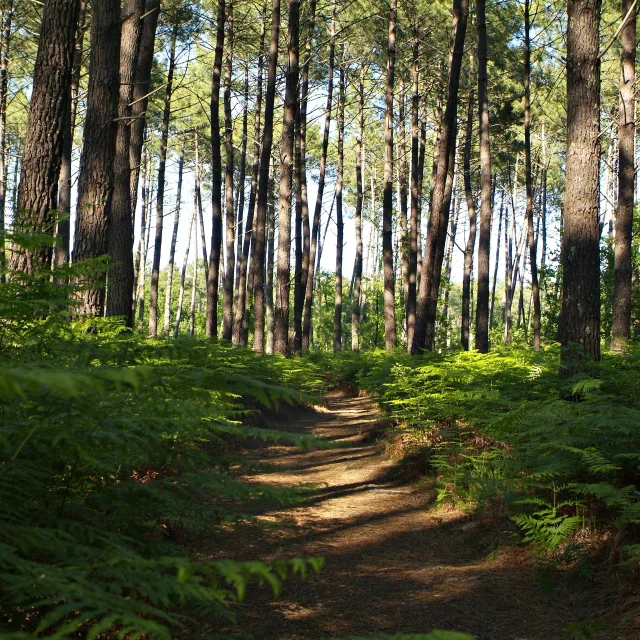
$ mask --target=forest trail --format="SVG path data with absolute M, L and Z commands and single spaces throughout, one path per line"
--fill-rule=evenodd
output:
M 294 410 L 278 428 L 323 437 L 351 446 L 336 449 L 303 451 L 289 446 L 266 446 L 252 457 L 274 464 L 275 472 L 252 475 L 249 481 L 281 486 L 321 485 L 321 490 L 301 504 L 267 511 L 259 515 L 278 526 L 235 525 L 200 542 L 200 557 L 268 560 L 318 556 L 325 557 L 326 565 L 320 575 L 310 575 L 305 582 L 296 577 L 286 580 L 282 597 L 274 602 L 267 588 L 252 588 L 246 603 L 239 607 L 237 624 L 217 631 L 250 633 L 258 640 L 302 640 L 382 633 L 425 633 L 436 628 L 464 631 L 484 640 L 547 640 L 563 637 L 567 626 L 602 615 L 603 602 L 586 582 L 563 578 L 555 583 L 552 591 L 541 589 L 531 562 L 523 550 L 491 551 L 503 525 L 478 525 L 460 512 L 431 507 L 433 492 L 404 483 L 400 472 L 371 435 L 379 414 L 372 400 L 334 391 L 320 408 Z M 212 629 L 206 624 L 190 631 L 189 637 L 201 636 Z

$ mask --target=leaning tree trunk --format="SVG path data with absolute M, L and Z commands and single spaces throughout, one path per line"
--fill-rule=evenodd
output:
M 78 188 L 78 200 L 73 261 L 77 263 L 102 256 L 108 252 L 108 236 L 114 179 L 114 161 L 116 146 L 119 86 L 120 33 L 121 17 L 119 0 L 94 0 L 91 24 L 91 50 L 83 148 Z M 80 310 L 83 314 L 101 316 L 104 310 L 105 286 L 105 277 L 89 276 L 88 287 L 81 295 Z
M 173 91 L 173 78 L 174 74 L 178 28 L 177 22 L 172 30 L 167 79 L 162 123 L 161 128 L 161 139 L 158 169 L 156 201 L 156 226 L 153 259 L 150 286 L 149 325 L 149 335 L 153 337 L 157 336 L 158 324 L 158 306 L 160 265 L 164 218 L 164 200 L 166 165 L 169 131 L 169 127 L 171 116 L 171 102 Z
M 477 48 L 478 70 L 478 99 L 480 130 L 481 197 L 480 206 L 480 227 L 478 249 L 478 268 L 475 343 L 476 349 L 482 353 L 487 353 L 489 349 L 489 329 L 490 321 L 489 296 L 490 286 L 489 282 L 490 260 L 491 226 L 493 210 L 491 179 L 490 130 L 488 96 L 487 49 L 486 0 L 477 0 L 476 4 L 477 12 Z
M 469 351 L 470 312 L 471 276 L 476 236 L 476 209 L 472 191 L 471 178 L 471 151 L 473 120 L 474 93 L 472 89 L 469 94 L 469 104 L 466 128 L 464 155 L 464 188 L 469 221 L 469 232 L 464 254 L 464 268 L 463 277 L 462 302 L 461 342 L 464 350 Z
M 361 284 L 362 280 L 363 262 L 362 218 L 364 194 L 363 183 L 363 169 L 364 151 L 363 147 L 364 129 L 364 69 L 360 75 L 358 98 L 358 128 L 356 136 L 356 156 L 355 161 L 356 167 L 356 208 L 355 215 L 356 237 L 356 253 L 354 267 L 354 282 L 352 300 L 352 351 L 360 351 L 360 339 L 359 335 L 362 297 Z
M 296 161 L 296 259 L 295 264 L 293 341 L 292 347 L 293 353 L 298 354 L 302 351 L 302 329 L 305 294 L 309 272 L 310 232 L 306 158 L 307 150 L 307 120 L 310 68 L 313 38 L 315 27 L 315 19 L 317 0 L 311 0 L 308 30 L 305 51 L 305 60 L 302 72 L 302 80 L 300 94 L 300 107 L 297 111 Z
M 28 120 L 22 156 L 17 210 L 14 220 L 14 230 L 32 233 L 53 233 L 54 215 L 57 205 L 57 191 L 62 153 L 65 115 L 70 97 L 71 78 L 75 33 L 78 17 L 79 0 L 48 0 L 44 6 L 30 102 Z M 30 273 L 41 268 L 48 268 L 52 258 L 52 248 L 50 243 L 45 243 L 34 249 L 14 247 L 10 262 L 11 269 Z
M 225 198 L 226 254 L 226 269 L 223 287 L 223 307 L 222 340 L 232 341 L 233 323 L 233 309 L 235 258 L 235 220 L 234 197 L 234 162 L 233 129 L 231 94 L 234 37 L 233 8 L 233 0 L 229 0 L 228 11 L 228 32 L 226 66 L 224 82 L 224 111 L 225 133 Z
M 533 347 L 535 351 L 540 351 L 541 315 L 541 309 L 537 267 L 537 240 L 535 236 L 533 218 L 533 186 L 531 144 L 531 114 L 530 91 L 531 60 L 530 23 L 530 0 L 525 0 L 524 14 L 525 18 L 525 46 L 524 103 L 525 163 L 526 205 L 526 214 L 528 233 L 530 272 L 531 270 L 531 293 L 533 301 L 534 315 L 533 325 L 534 329 L 534 342 Z M 632 179 L 631 193 L 633 194 L 633 181 Z
M 120 62 L 120 82 L 116 147 L 114 163 L 114 188 L 109 225 L 109 253 L 113 263 L 108 279 L 108 290 L 106 315 L 123 317 L 127 326 L 133 326 L 132 305 L 134 285 L 133 238 L 134 212 L 131 207 L 131 171 L 130 162 L 131 104 L 142 28 L 141 18 L 145 4 L 144 0 L 125 0 L 122 11 Z
M 611 348 L 614 352 L 623 353 L 627 350 L 630 337 L 632 277 L 632 242 L 634 195 L 635 157 L 634 151 L 635 131 L 635 96 L 634 92 L 635 76 L 636 18 L 637 12 L 636 3 L 632 0 L 623 0 L 622 8 L 623 20 L 627 20 L 621 32 L 622 50 L 621 55 L 620 100 L 618 131 L 619 163 L 618 206 L 615 219 L 615 244 L 614 295 Z
M 305 295 L 302 331 L 302 350 L 305 352 L 309 350 L 311 339 L 311 321 L 315 280 L 315 269 L 321 220 L 321 215 L 326 177 L 326 169 L 332 108 L 334 81 L 333 82 L 335 59 L 335 26 L 337 7 L 337 0 L 333 1 L 329 53 L 327 87 L 327 100 L 325 110 L 324 127 L 320 161 L 318 184 L 311 234 L 309 258 L 309 267 Z
M 250 191 L 247 215 L 241 254 L 238 260 L 238 281 L 237 285 L 238 297 L 235 311 L 232 341 L 234 345 L 248 346 L 243 336 L 249 335 L 247 329 L 249 305 L 247 303 L 249 285 L 247 279 L 249 256 L 253 231 L 255 206 L 257 193 L 261 148 L 261 118 L 263 83 L 265 28 L 264 19 L 265 11 L 263 7 L 261 35 L 258 55 L 257 76 L 257 89 L 254 120 L 254 143 Z
M 344 155 L 345 104 L 346 97 L 345 86 L 345 49 L 343 45 L 342 58 L 339 73 L 339 92 L 337 118 L 338 138 L 337 153 L 336 212 L 336 256 L 335 279 L 335 297 L 333 323 L 333 347 L 335 353 L 342 349 L 342 312 L 343 264 L 344 228 L 343 213 L 343 191 Z
M 393 102 L 395 67 L 397 6 L 397 0 L 391 0 L 388 36 L 386 88 L 384 177 L 383 182 L 382 241 L 383 254 L 384 288 L 385 347 L 387 351 L 394 351 L 396 344 L 395 307 L 395 280 L 392 239 L 393 225 Z
M 599 31 L 601 0 L 568 0 L 567 59 L 567 112 L 571 115 L 567 123 L 567 140 L 564 215 L 564 232 L 561 245 L 561 262 L 563 270 L 563 281 L 560 323 L 561 361 L 564 375 L 569 376 L 581 369 L 585 358 L 600 359 L 600 353 L 599 174 L 600 144 L 600 86 Z
M 225 35 L 226 5 L 226 0 L 218 0 L 216 41 L 212 79 L 210 110 L 211 136 L 212 201 L 212 231 L 210 253 L 208 263 L 206 288 L 207 296 L 205 333 L 207 338 L 217 338 L 220 267 L 222 247 L 222 168 L 220 122 L 220 93 Z
M 422 349 L 433 350 L 435 341 L 436 313 L 443 257 L 448 225 L 450 197 L 448 203 L 446 196 L 447 179 L 455 152 L 457 109 L 457 101 L 469 6 L 468 0 L 454 0 L 453 7 L 454 20 L 453 43 L 450 60 L 449 82 L 446 105 L 443 120 L 441 140 L 438 151 L 438 161 L 425 247 L 417 313 L 416 327 L 411 351 L 415 354 Z
M 273 0 L 272 9 L 272 18 L 265 101 L 265 112 L 259 170 L 257 200 L 255 216 L 254 250 L 252 260 L 252 264 L 254 287 L 254 352 L 263 353 L 265 345 L 264 337 L 265 303 L 265 230 L 269 188 L 269 171 L 273 141 L 273 128 L 277 67 L 279 32 L 280 34 L 281 0 Z
M 146 0 L 143 18 L 133 91 L 131 111 L 130 152 L 131 184 L 131 209 L 134 215 L 137 207 L 138 186 L 147 113 L 148 100 L 152 68 L 154 57 L 155 41 L 158 19 L 160 11 L 160 0 Z
M 287 354 L 288 344 L 290 297 L 291 211 L 292 178 L 295 137 L 295 123 L 296 105 L 298 97 L 299 55 L 299 22 L 300 0 L 289 0 L 288 12 L 289 18 L 288 66 L 287 70 L 282 129 L 282 139 L 280 153 L 280 175 L 278 209 L 278 249 L 275 317 L 275 352 L 283 355 Z
M 163 329 L 164 335 L 168 338 L 171 332 L 171 306 L 175 257 L 177 239 L 178 235 L 181 209 L 182 190 L 184 159 L 184 138 L 178 164 L 177 188 L 176 195 L 176 206 L 174 216 L 174 223 L 170 247 L 169 260 L 167 268 L 167 282 L 165 294 L 164 318 Z

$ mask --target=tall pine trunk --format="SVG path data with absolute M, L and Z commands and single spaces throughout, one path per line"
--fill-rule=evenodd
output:
M 491 291 L 491 300 L 489 322 L 489 329 L 491 330 L 494 325 L 494 316 L 495 302 L 496 288 L 498 276 L 500 253 L 504 203 L 504 188 L 501 191 L 501 198 L 500 202 L 498 226 L 496 250 L 494 272 Z
M 78 202 L 74 243 L 74 262 L 80 262 L 105 255 L 108 250 L 108 236 L 114 181 L 114 161 L 116 146 L 119 87 L 120 33 L 121 16 L 119 0 L 94 0 L 91 24 L 91 50 L 83 148 L 78 186 Z M 87 289 L 80 295 L 82 300 L 80 311 L 88 315 L 102 316 L 104 311 L 105 281 L 103 277 L 90 276 Z
M 267 250 L 265 276 L 266 280 L 265 289 L 266 340 L 266 346 L 265 350 L 267 354 L 274 354 L 275 331 L 274 302 L 274 266 L 275 244 L 275 214 L 276 210 L 275 191 L 274 160 L 271 164 L 268 183 L 269 202 L 267 206 L 266 234 Z
M 292 192 L 295 136 L 295 116 L 298 97 L 299 61 L 299 26 L 300 0 L 289 0 L 288 7 L 289 18 L 288 23 L 288 57 L 280 154 L 280 174 L 278 208 L 278 248 L 275 316 L 275 352 L 285 356 L 288 351 L 288 344 L 291 278 L 290 267 L 291 241 L 291 196 Z
M 637 6 L 633 0 L 623 0 L 622 7 L 623 18 L 626 22 L 621 32 L 621 45 L 620 105 L 619 109 L 618 134 L 619 167 L 618 172 L 618 205 L 615 218 L 614 296 L 611 345 L 613 351 L 623 353 L 627 350 L 630 337 L 632 277 L 632 242 L 634 195 L 635 157 L 634 151 L 635 135 L 635 62 Z
M 336 255 L 335 278 L 335 298 L 333 322 L 333 347 L 335 353 L 342 349 L 342 322 L 343 256 L 344 234 L 343 205 L 344 146 L 345 114 L 346 91 L 345 84 L 345 49 L 343 45 L 339 74 L 339 91 L 337 115 L 338 140 L 337 151 L 336 214 Z
M 8 81 L 8 73 L 9 53 L 13 12 L 13 0 L 5 0 L 0 5 L 1 9 L 0 38 L 0 233 L 3 237 L 0 241 L 0 283 L 5 281 L 4 267 L 6 262 L 4 233 L 5 229 L 5 217 L 7 186 L 8 166 L 6 155 L 7 113 Z M 68 105 L 65 114 L 69 111 L 70 105 Z M 65 120 L 65 139 L 67 125 Z M 67 259 L 68 257 L 68 244 L 67 246 Z
M 182 264 L 177 308 L 173 331 L 173 338 L 177 339 L 179 333 L 179 329 L 182 317 L 182 311 L 184 298 L 186 275 L 192 239 L 195 241 L 196 251 L 194 251 L 195 258 L 197 262 L 197 219 L 198 205 L 197 196 L 194 190 L 193 212 L 190 221 L 187 244 Z M 194 222 L 196 227 L 194 230 Z
M 364 118 L 364 94 L 365 90 L 364 83 L 364 68 L 360 74 L 358 97 L 358 128 L 356 136 L 356 156 L 355 161 L 356 167 L 356 201 L 355 220 L 356 242 L 356 253 L 354 267 L 354 282 L 352 300 L 352 351 L 360 351 L 360 321 L 362 309 L 362 283 L 363 261 L 363 248 L 362 231 L 364 192 L 363 184 L 364 152 L 363 140 L 365 123 Z
M 447 183 L 451 166 L 455 160 L 457 101 L 469 6 L 468 0 L 454 0 L 453 6 L 454 22 L 447 97 L 442 129 L 442 133 L 438 151 L 438 161 L 426 239 L 418 304 L 416 326 L 412 348 L 412 353 L 417 353 L 422 349 L 433 350 L 435 342 L 436 313 L 444 249 L 448 225 L 450 198 L 447 199 Z
M 20 178 L 14 228 L 21 231 L 53 233 L 54 213 L 57 206 L 57 192 L 63 145 L 65 115 L 70 97 L 72 63 L 79 4 L 77 0 L 47 0 L 43 10 L 28 118 L 21 163 Z M 51 245 L 46 244 L 34 249 L 14 248 L 10 261 L 10 268 L 28 273 L 50 266 L 52 255 Z
M 153 259 L 150 286 L 149 325 L 149 335 L 153 337 L 157 336 L 158 326 L 158 306 L 160 265 L 162 241 L 164 222 L 164 201 L 166 166 L 170 122 L 171 116 L 171 103 L 173 91 L 173 80 L 175 64 L 178 27 L 177 22 L 173 27 L 171 37 L 170 52 L 168 62 L 167 82 L 165 92 L 163 115 L 161 127 L 161 139 L 157 181 L 156 204 L 156 226 Z
M 580 370 L 585 358 L 600 359 L 600 307 L 599 218 L 600 91 L 599 26 L 602 0 L 568 0 L 567 59 L 567 112 L 570 116 L 567 123 L 566 182 L 564 209 L 564 232 L 561 245 L 561 261 L 563 272 L 563 284 L 560 323 L 561 359 L 563 374 L 569 376 Z
M 144 297 L 146 262 L 147 258 L 146 249 L 146 245 L 147 227 L 149 224 L 148 188 L 147 183 L 149 171 L 149 162 L 145 150 L 142 166 L 141 210 L 140 223 L 140 234 L 135 268 L 136 274 L 136 293 L 132 307 L 132 312 L 134 319 L 136 315 L 136 305 L 139 305 L 140 311 L 138 317 L 138 325 L 141 325 L 144 314 L 144 306 L 145 302 Z
M 207 338 L 217 338 L 220 268 L 222 244 L 222 168 L 220 122 L 220 93 L 225 35 L 226 7 L 226 0 L 218 0 L 216 39 L 210 105 L 212 189 L 212 231 L 210 251 L 207 272 L 207 296 L 205 333 Z

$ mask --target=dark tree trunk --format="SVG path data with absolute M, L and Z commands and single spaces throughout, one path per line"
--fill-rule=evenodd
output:
M 469 95 L 469 105 L 466 128 L 464 155 L 464 188 L 469 221 L 469 231 L 464 256 L 464 265 L 462 299 L 461 343 L 464 350 L 469 351 L 470 311 L 471 283 L 471 277 L 476 236 L 476 209 L 472 191 L 471 178 L 471 151 L 473 120 L 474 94 L 473 89 Z
M 493 209 L 491 179 L 490 131 L 488 97 L 487 49 L 486 6 L 485 0 L 476 0 L 477 12 L 478 101 L 480 128 L 481 199 L 480 204 L 480 228 L 478 250 L 478 269 L 475 344 L 477 350 L 482 353 L 487 353 L 489 349 L 489 285 L 491 228 Z
M 564 211 L 564 231 L 561 247 L 561 260 L 563 271 L 563 282 L 560 329 L 563 375 L 571 375 L 580 369 L 585 358 L 600 359 L 600 301 L 599 226 L 600 88 L 599 31 L 601 0 L 568 0 L 567 58 L 567 132 L 566 181 Z
M 246 222 L 241 254 L 238 263 L 238 299 L 235 311 L 233 336 L 232 340 L 234 345 L 247 346 L 246 336 L 248 336 L 248 307 L 247 300 L 250 287 L 247 281 L 249 255 L 252 239 L 256 198 L 257 194 L 261 147 L 261 117 L 263 85 L 265 27 L 264 17 L 267 9 L 263 7 L 261 35 L 259 48 L 256 102 L 254 120 L 254 144 L 250 192 Z
M 0 233 L 3 237 L 0 241 L 0 282 L 5 283 L 4 269 L 6 262 L 4 233 L 5 229 L 5 216 L 7 187 L 8 165 L 6 158 L 7 106 L 8 88 L 8 66 L 12 19 L 13 15 L 13 0 L 6 0 L 0 4 L 2 11 L 0 29 Z M 69 111 L 70 105 L 68 105 L 65 114 Z M 66 135 L 66 118 L 65 120 L 65 139 Z
M 134 215 L 137 207 L 138 185 L 144 139 L 151 74 L 153 64 L 156 32 L 160 8 L 160 0 L 146 0 L 135 76 L 135 83 L 133 89 L 133 101 L 131 110 L 130 151 L 131 186 L 131 209 Z
M 393 102 L 395 67 L 397 6 L 397 0 L 391 0 L 388 36 L 386 88 L 385 135 L 385 152 L 383 193 L 382 236 L 384 284 L 385 347 L 387 351 L 394 351 L 396 344 L 395 307 L 395 280 L 392 239 L 393 219 Z
M 222 340 L 232 341 L 233 323 L 233 305 L 235 262 L 235 220 L 234 197 L 234 164 L 233 127 L 231 94 L 234 36 L 233 0 L 229 0 L 227 17 L 228 23 L 227 52 L 224 85 L 225 157 L 226 155 L 225 171 L 226 245 L 226 269 L 223 288 L 224 292 L 223 307 Z
M 419 226 L 421 199 L 421 188 L 422 176 L 420 172 L 420 147 L 419 110 L 420 106 L 419 83 L 419 39 L 417 26 L 415 27 L 412 50 L 412 119 L 411 142 L 411 206 L 409 240 L 408 288 L 406 302 L 407 346 L 410 351 L 415 329 L 418 256 L 418 244 L 420 240 L 420 231 Z
M 78 200 L 73 261 L 77 263 L 105 255 L 108 250 L 109 221 L 114 183 L 114 159 L 116 148 L 118 101 L 119 93 L 120 27 L 121 19 L 119 0 L 94 0 L 91 24 L 91 51 L 83 148 L 78 186 Z M 92 276 L 88 282 L 89 288 L 83 292 L 81 310 L 84 314 L 102 316 L 104 311 L 105 279 Z
M 173 84 L 178 26 L 176 23 L 172 31 L 164 105 L 163 116 L 161 128 L 161 139 L 158 169 L 156 201 L 156 226 L 153 258 L 150 287 L 149 322 L 149 335 L 153 337 L 157 336 L 158 324 L 158 306 L 160 265 L 164 218 L 164 200 L 166 165 L 170 121 L 171 117 L 171 102 L 173 91 Z
M 504 204 L 504 191 L 502 188 L 501 192 L 501 196 L 499 214 L 499 221 L 497 239 L 495 262 L 491 293 L 491 302 L 489 323 L 489 329 L 492 329 L 494 325 L 494 319 L 495 299 L 499 265 L 502 227 Z
M 190 303 L 189 328 L 189 334 L 192 339 L 195 335 L 195 315 L 197 291 L 198 263 L 197 254 L 198 256 L 198 219 L 201 227 L 203 220 L 199 217 L 201 201 L 200 203 L 196 192 L 196 202 L 198 210 L 198 217 L 196 221 L 196 228 L 194 231 L 194 260 L 192 286 Z M 201 235 L 204 236 L 204 232 L 201 228 Z M 206 264 L 206 253 L 204 263 Z
M 329 46 L 329 55 L 327 85 L 327 101 L 325 111 L 324 128 L 321 152 L 317 194 L 312 225 L 309 261 L 309 271 L 307 280 L 303 318 L 302 348 L 304 352 L 309 350 L 311 339 L 311 321 L 315 280 L 315 274 L 316 256 L 318 252 L 318 240 L 320 229 L 322 207 L 326 176 L 326 168 L 333 97 L 333 90 L 334 84 L 333 80 L 335 60 L 335 23 L 337 6 L 334 0 L 332 12 L 331 32 Z
M 346 91 L 345 86 L 345 49 L 343 45 L 342 57 L 339 72 L 339 92 L 337 116 L 338 140 L 338 146 L 336 196 L 336 256 L 335 279 L 335 299 L 333 323 L 333 347 L 335 353 L 342 349 L 342 320 L 343 256 L 344 234 L 343 207 L 344 146 L 345 112 Z
M 14 220 L 14 229 L 20 231 L 53 234 L 54 212 L 57 206 L 57 189 L 61 162 L 64 132 L 64 122 L 70 96 L 72 61 L 79 6 L 78 0 L 48 0 L 44 6 L 29 109 L 29 113 L 22 157 L 17 211 Z M 28 273 L 51 266 L 52 248 L 47 244 L 33 250 L 14 248 L 10 262 L 11 269 Z
M 358 98 L 358 128 L 356 136 L 356 156 L 355 160 L 356 168 L 356 192 L 357 196 L 355 216 L 356 238 L 356 252 L 354 268 L 354 282 L 352 300 L 352 351 L 360 351 L 360 338 L 359 334 L 362 305 L 362 290 L 361 286 L 363 265 L 362 219 L 364 195 L 363 165 L 364 153 L 363 145 L 365 121 L 364 112 L 365 89 L 364 84 L 364 70 L 361 70 Z
M 274 327 L 275 323 L 274 312 L 274 266 L 275 244 L 275 214 L 276 210 L 275 191 L 275 177 L 274 160 L 271 165 L 268 181 L 268 185 L 269 201 L 267 207 L 266 234 L 267 241 L 265 300 L 266 330 L 266 346 L 265 350 L 267 354 L 273 354 L 275 334 Z
M 404 80 L 401 80 L 398 101 L 399 134 L 398 145 L 398 182 L 399 198 L 400 254 L 402 286 L 403 297 L 402 298 L 405 315 L 405 332 L 407 327 L 407 312 L 409 283 L 410 240 L 408 222 L 408 186 L 406 140 L 406 97 Z
M 468 0 L 454 0 L 453 6 L 454 20 L 454 29 L 446 106 L 444 115 L 441 140 L 438 151 L 438 164 L 431 205 L 431 215 L 429 219 L 420 287 L 416 325 L 412 347 L 412 353 L 417 353 L 422 349 L 433 350 L 434 346 L 437 303 L 446 235 L 449 216 L 449 208 L 446 196 L 447 179 L 455 150 L 456 135 L 457 101 L 469 5 Z
M 531 144 L 531 115 L 530 92 L 531 60 L 530 25 L 530 0 L 525 0 L 525 54 L 524 97 L 525 105 L 524 122 L 525 144 L 525 172 L 526 194 L 526 215 L 528 232 L 529 254 L 531 277 L 531 292 L 534 310 L 534 340 L 533 347 L 535 351 L 539 351 L 540 347 L 541 319 L 541 309 L 537 267 L 537 240 L 535 236 L 533 218 L 533 186 Z M 633 181 L 632 179 L 631 193 L 633 194 Z
M 131 208 L 131 173 L 130 160 L 131 104 L 133 96 L 133 84 L 135 77 L 142 27 L 141 19 L 145 4 L 144 0 L 125 0 L 122 11 L 120 62 L 120 80 L 116 150 L 114 162 L 114 189 L 109 224 L 109 253 L 113 264 L 108 279 L 108 290 L 106 315 L 123 317 L 127 326 L 133 326 L 132 305 L 134 284 L 133 241 L 134 212 Z
M 289 0 L 288 9 L 289 16 L 288 27 L 288 66 L 287 70 L 280 154 L 280 175 L 278 209 L 278 247 L 275 318 L 275 352 L 283 355 L 287 355 L 288 345 L 291 277 L 290 268 L 291 240 L 291 196 L 292 192 L 295 136 L 295 119 L 298 96 L 299 62 L 299 22 L 300 0 Z
M 272 9 L 272 19 L 268 63 L 265 102 L 265 112 L 258 182 L 257 200 L 255 216 L 254 248 L 252 260 L 252 264 L 254 287 L 254 351 L 260 353 L 264 351 L 265 287 L 265 230 L 269 189 L 269 171 L 273 139 L 273 128 L 279 35 L 280 27 L 281 0 L 273 0 Z
M 547 248 L 547 181 L 548 163 L 546 149 L 546 140 L 544 122 L 542 124 L 542 203 L 541 207 L 542 229 L 542 250 L 541 263 L 543 275 L 544 278 L 544 268 L 546 264 Z
M 59 267 L 69 262 L 71 250 L 70 245 L 70 222 L 72 182 L 72 161 L 73 143 L 76 120 L 84 39 L 86 28 L 86 0 L 80 0 L 80 7 L 76 32 L 71 81 L 70 98 L 65 115 L 63 149 L 58 189 L 58 208 L 57 241 L 55 249 L 55 265 Z
M 614 296 L 611 347 L 614 352 L 623 353 L 627 351 L 630 337 L 632 278 L 632 243 L 634 196 L 635 158 L 634 150 L 635 134 L 635 60 L 637 7 L 633 0 L 623 0 L 622 7 L 623 20 L 629 14 L 627 21 L 621 32 L 621 49 L 620 103 L 618 129 L 619 172 L 618 179 L 618 206 L 615 219 L 615 255 L 614 278 Z
M 167 282 L 165 294 L 164 319 L 163 329 L 164 335 L 168 338 L 171 332 L 171 306 L 175 257 L 177 239 L 179 227 L 181 207 L 184 158 L 184 138 L 178 164 L 178 176 L 177 181 L 176 204 L 173 229 L 170 247 L 169 260 L 167 268 Z
M 220 93 L 225 33 L 226 7 L 226 0 L 218 0 L 216 40 L 212 81 L 210 108 L 211 136 L 212 200 L 212 234 L 207 273 L 207 296 L 205 334 L 207 338 L 217 338 L 220 267 L 222 247 L 222 179 L 221 139 L 220 128 Z
M 308 35 L 305 50 L 305 61 L 303 66 L 300 96 L 300 107 L 297 111 L 296 161 L 296 259 L 295 264 L 293 342 L 292 347 L 293 353 L 298 354 L 302 351 L 302 327 L 305 295 L 309 273 L 310 231 L 306 167 L 307 119 L 310 67 L 312 52 L 312 45 L 315 26 L 315 17 L 317 0 L 311 0 L 309 12 L 309 18 Z

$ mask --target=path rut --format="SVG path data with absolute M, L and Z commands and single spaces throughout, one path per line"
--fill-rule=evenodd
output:
M 277 470 L 250 476 L 249 481 L 282 486 L 295 486 L 306 483 L 321 485 L 320 491 L 297 506 L 270 510 L 260 515 L 277 526 L 236 525 L 202 543 L 201 555 L 208 558 L 259 559 L 267 560 L 321 556 L 327 561 L 323 571 L 302 581 L 297 578 L 286 580 L 284 594 L 275 602 L 265 588 L 254 588 L 239 609 L 237 623 L 224 629 L 228 633 L 243 631 L 260 640 L 300 640 L 391 633 L 425 633 L 436 628 L 463 631 L 485 640 L 545 640 L 562 637 L 566 626 L 601 614 L 598 596 L 582 582 L 563 578 L 546 594 L 526 553 L 520 549 L 494 550 L 496 538 L 503 538 L 502 525 L 477 523 L 458 511 L 433 507 L 433 491 L 403 483 L 401 473 L 370 434 L 379 417 L 373 400 L 337 391 L 327 396 L 325 406 L 293 412 L 279 428 L 324 437 L 343 444 L 348 448 L 302 451 L 290 446 L 267 446 L 252 454 L 256 459 L 271 461 Z M 203 636 L 207 628 L 196 631 Z

